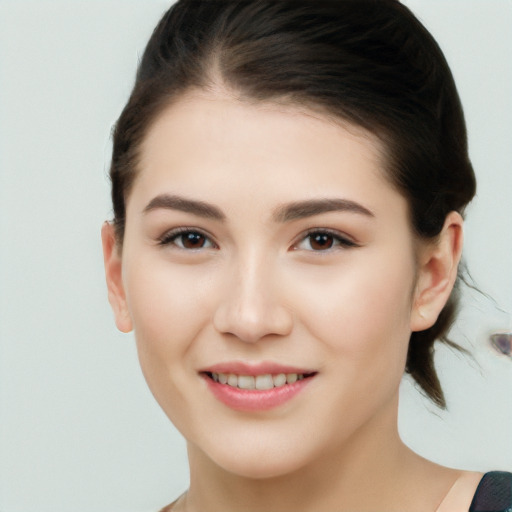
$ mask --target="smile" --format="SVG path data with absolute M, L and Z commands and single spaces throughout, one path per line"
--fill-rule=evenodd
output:
M 250 390 L 266 390 L 274 388 L 282 387 L 288 384 L 292 384 L 297 381 L 305 378 L 304 374 L 291 373 L 287 374 L 282 373 L 275 375 L 268 374 L 255 376 L 249 375 L 241 375 L 221 373 L 212 373 L 208 375 L 216 382 L 236 388 Z
M 202 373 L 207 383 L 207 387 L 219 401 L 233 409 L 241 411 L 262 411 L 274 408 L 292 399 L 304 389 L 315 376 L 317 372 L 309 373 L 284 373 L 252 375 L 208 371 Z

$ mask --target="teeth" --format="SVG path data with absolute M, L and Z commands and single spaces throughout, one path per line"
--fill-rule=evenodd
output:
M 241 389 L 254 389 L 255 387 L 255 380 L 254 376 L 248 376 L 240 375 L 242 376 L 238 376 L 238 387 Z
M 255 385 L 256 389 L 261 390 L 272 389 L 274 386 L 272 375 L 266 374 L 268 375 L 260 375 L 256 377 L 255 381 Z
M 274 387 L 281 387 L 287 384 L 291 384 L 304 379 L 304 375 L 295 373 L 287 374 L 280 374 L 274 375 L 268 374 L 255 376 L 218 373 L 212 373 L 211 376 L 214 381 L 222 384 L 226 384 L 232 387 L 237 387 L 241 389 L 254 390 L 266 390 L 271 389 Z
M 284 374 L 279 374 L 273 377 L 274 386 L 276 387 L 280 387 L 286 384 L 286 375 Z
M 286 376 L 286 380 L 288 384 L 291 384 L 297 381 L 298 379 L 298 375 L 296 374 L 287 374 Z

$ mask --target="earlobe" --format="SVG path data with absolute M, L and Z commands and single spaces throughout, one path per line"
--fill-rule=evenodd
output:
M 458 265 L 461 257 L 463 241 L 463 219 L 458 212 L 452 211 L 447 216 L 442 230 L 436 242 L 421 249 L 419 260 L 419 265 L 411 316 L 411 331 L 419 331 L 427 329 L 434 325 L 439 315 L 449 298 L 457 276 Z
M 105 273 L 106 281 L 108 292 L 108 299 L 114 313 L 116 325 L 119 330 L 126 333 L 132 331 L 132 321 L 128 310 L 124 286 L 122 279 L 122 260 L 116 240 L 114 228 L 110 222 L 104 222 L 101 233 L 103 250 Z

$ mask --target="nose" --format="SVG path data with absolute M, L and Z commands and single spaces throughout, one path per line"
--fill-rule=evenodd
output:
M 215 329 L 222 334 L 230 334 L 247 343 L 254 343 L 268 336 L 285 336 L 291 332 L 293 325 L 293 319 L 291 311 L 284 302 L 284 290 L 277 281 L 275 272 L 260 260 L 254 260 L 245 264 L 236 266 L 236 270 L 230 269 L 230 276 L 224 284 L 225 288 L 221 293 L 218 302 L 213 321 Z

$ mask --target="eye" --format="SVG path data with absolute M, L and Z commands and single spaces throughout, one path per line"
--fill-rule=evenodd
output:
M 165 233 L 159 240 L 159 244 L 164 246 L 169 245 L 173 245 L 184 250 L 197 250 L 217 247 L 207 235 L 197 230 L 186 228 L 177 228 Z
M 356 243 L 336 232 L 332 232 L 329 230 L 315 230 L 307 233 L 305 237 L 301 239 L 298 243 L 293 246 L 293 249 L 295 249 L 319 252 L 324 252 L 338 248 L 358 247 Z

